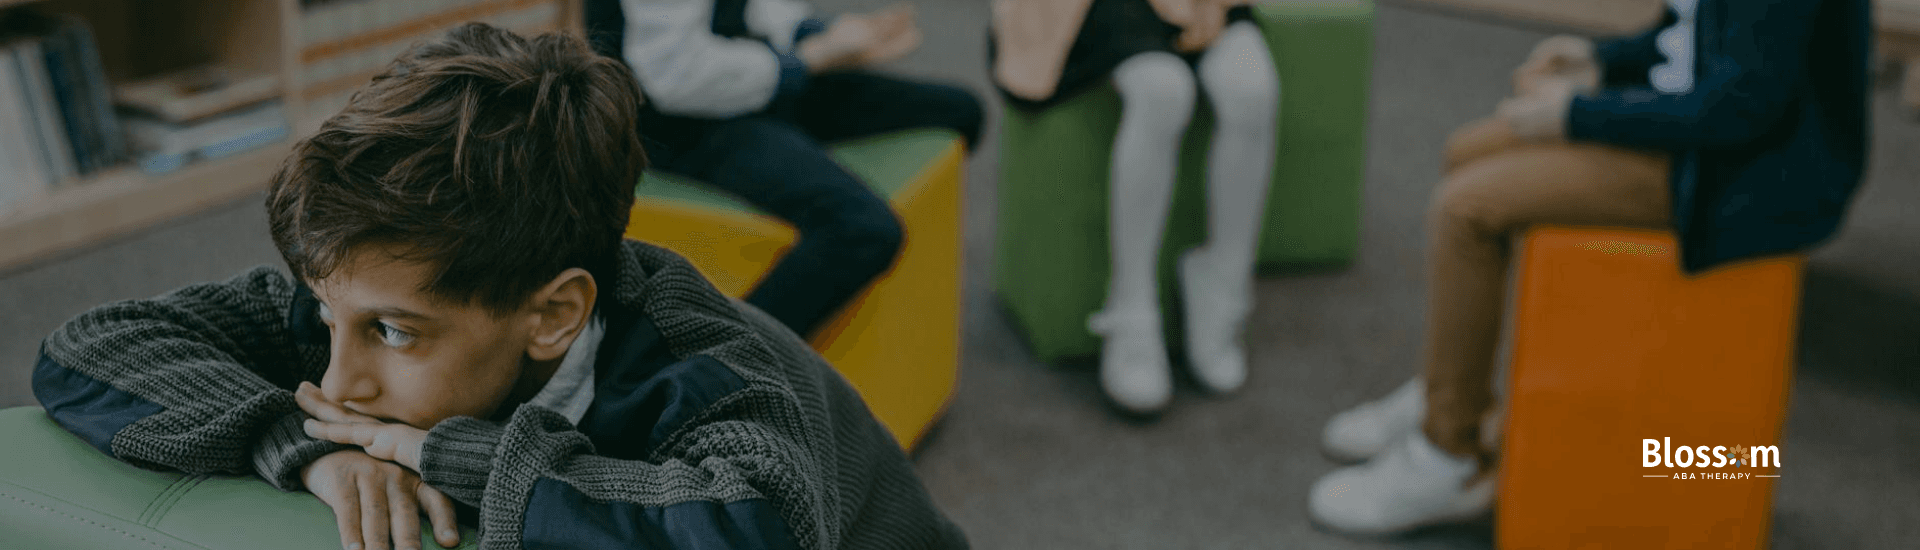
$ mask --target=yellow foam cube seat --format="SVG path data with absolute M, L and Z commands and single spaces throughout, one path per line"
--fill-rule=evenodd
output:
M 1597 549 L 1766 548 L 1775 476 L 1782 474 L 1778 444 L 1791 383 L 1792 357 L 1804 256 L 1793 254 L 1739 261 L 1689 277 L 1680 270 L 1675 240 L 1669 232 L 1613 228 L 1543 227 L 1529 230 L 1518 266 L 1508 418 L 1499 463 L 1498 547 L 1508 549 Z
M 964 147 L 957 134 L 943 130 L 913 130 L 834 144 L 833 157 L 889 201 L 903 223 L 904 244 L 893 266 L 817 332 L 810 342 L 860 393 L 868 406 L 905 449 L 912 449 L 943 412 L 954 390 L 959 362 L 961 218 L 960 208 Z M 795 231 L 784 222 L 726 194 L 693 181 L 652 172 L 640 184 L 626 236 L 668 248 L 688 258 L 723 294 L 744 297 L 795 241 Z

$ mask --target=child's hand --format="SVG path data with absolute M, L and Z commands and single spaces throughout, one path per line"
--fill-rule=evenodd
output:
M 1582 37 L 1567 35 L 1557 35 L 1544 40 L 1536 46 L 1527 59 L 1512 74 L 1514 92 L 1516 96 L 1532 96 L 1539 92 L 1539 87 L 1549 81 L 1564 80 L 1576 90 L 1589 90 L 1598 86 L 1601 74 L 1593 53 L 1594 46 L 1590 40 Z
M 412 471 L 393 463 L 375 458 L 358 449 L 348 449 L 325 455 L 302 468 L 300 476 L 307 489 L 330 507 L 335 514 L 343 548 L 350 550 L 384 550 L 388 548 L 418 550 L 419 514 L 424 509 L 435 532 L 435 542 L 449 548 L 459 545 L 460 539 L 454 508 L 450 499 L 424 482 Z
M 360 446 L 371 457 L 395 462 L 417 472 L 419 468 L 421 448 L 428 432 L 404 424 L 388 423 L 353 412 L 327 400 L 317 386 L 303 382 L 295 394 L 297 404 L 315 419 L 306 421 L 304 428 L 308 436 L 344 444 Z
M 880 30 L 876 40 L 869 43 L 862 53 L 860 62 L 862 66 L 878 65 L 897 60 L 914 51 L 922 42 L 923 34 L 915 22 L 916 14 L 914 5 L 908 2 L 900 2 L 874 13 L 872 17 L 877 23 Z
M 1570 104 L 1575 94 L 1574 84 L 1561 80 L 1547 80 L 1534 90 L 1534 94 L 1503 100 L 1496 108 L 1496 116 L 1504 121 L 1512 130 L 1514 136 L 1524 139 L 1557 140 L 1565 138 L 1565 123 Z
M 1226 24 L 1225 7 L 1206 5 L 1193 7 L 1175 44 L 1176 49 L 1184 53 L 1194 53 L 1206 50 L 1221 34 Z
M 870 14 L 849 14 L 838 17 L 825 32 L 804 40 L 797 49 L 797 55 L 805 61 L 812 72 L 823 73 L 889 62 L 904 56 L 918 46 L 922 38 L 920 31 L 914 22 L 914 7 L 908 3 L 899 3 Z

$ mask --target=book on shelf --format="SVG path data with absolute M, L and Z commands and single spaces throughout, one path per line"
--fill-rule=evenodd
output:
M 13 54 L 13 47 L 0 45 L 0 208 L 43 195 L 48 191 L 52 184 L 40 152 L 41 146 L 36 142 L 32 116 L 26 109 L 25 89 L 16 76 L 16 58 Z
M 185 123 L 245 107 L 280 96 L 281 89 L 279 77 L 271 73 L 240 73 L 218 64 L 210 64 L 168 73 L 119 86 L 115 91 L 115 97 L 120 105 L 148 113 L 168 122 Z
M 109 101 L 108 83 L 92 33 L 84 21 L 76 17 L 48 15 L 29 8 L 0 9 L 0 209 L 47 194 L 65 182 L 76 181 L 125 160 L 127 143 Z
M 28 40 L 15 45 L 10 52 L 14 57 L 12 65 L 16 77 L 23 87 L 26 111 L 32 116 L 34 135 L 43 165 L 49 169 L 51 181 L 60 182 L 76 177 L 78 170 L 68 139 L 68 134 L 52 89 L 51 79 L 44 62 L 45 54 L 41 40 Z
M 282 101 L 270 100 L 249 107 L 187 122 L 165 121 L 146 113 L 129 112 L 125 119 L 137 156 L 137 163 L 144 172 L 162 174 L 174 171 L 192 162 L 224 158 L 285 139 L 290 131 Z

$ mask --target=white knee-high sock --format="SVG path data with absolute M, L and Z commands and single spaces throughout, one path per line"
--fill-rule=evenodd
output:
M 1202 85 L 1217 116 L 1209 157 L 1208 232 L 1203 255 L 1222 282 L 1246 283 L 1251 280 L 1276 150 L 1276 128 L 1280 85 L 1273 61 L 1259 27 L 1249 20 L 1231 24 L 1201 58 L 1198 71 Z
M 1169 209 L 1181 141 L 1190 119 L 1196 95 L 1192 69 L 1180 58 L 1167 52 L 1150 52 L 1134 56 L 1119 64 L 1112 76 L 1123 102 L 1123 111 L 1110 165 L 1110 235 L 1111 271 L 1105 313 L 1125 316 L 1158 314 L 1156 262 Z

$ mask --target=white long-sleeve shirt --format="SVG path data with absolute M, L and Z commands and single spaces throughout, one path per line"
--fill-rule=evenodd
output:
M 761 110 L 781 92 L 796 93 L 805 86 L 807 69 L 793 54 L 796 40 L 806 25 L 817 29 L 822 23 L 809 19 L 813 8 L 799 0 L 746 0 L 744 21 L 753 37 L 725 37 L 711 32 L 715 11 L 715 0 L 620 0 L 626 24 L 621 52 L 653 107 L 665 114 L 705 118 L 727 118 Z
M 1667 4 L 1676 14 L 1678 20 L 1657 35 L 1656 46 L 1667 60 L 1651 67 L 1649 77 L 1651 85 L 1661 92 L 1677 94 L 1688 92 L 1692 89 L 1695 51 L 1695 29 L 1697 18 L 1698 0 L 1667 0 Z

